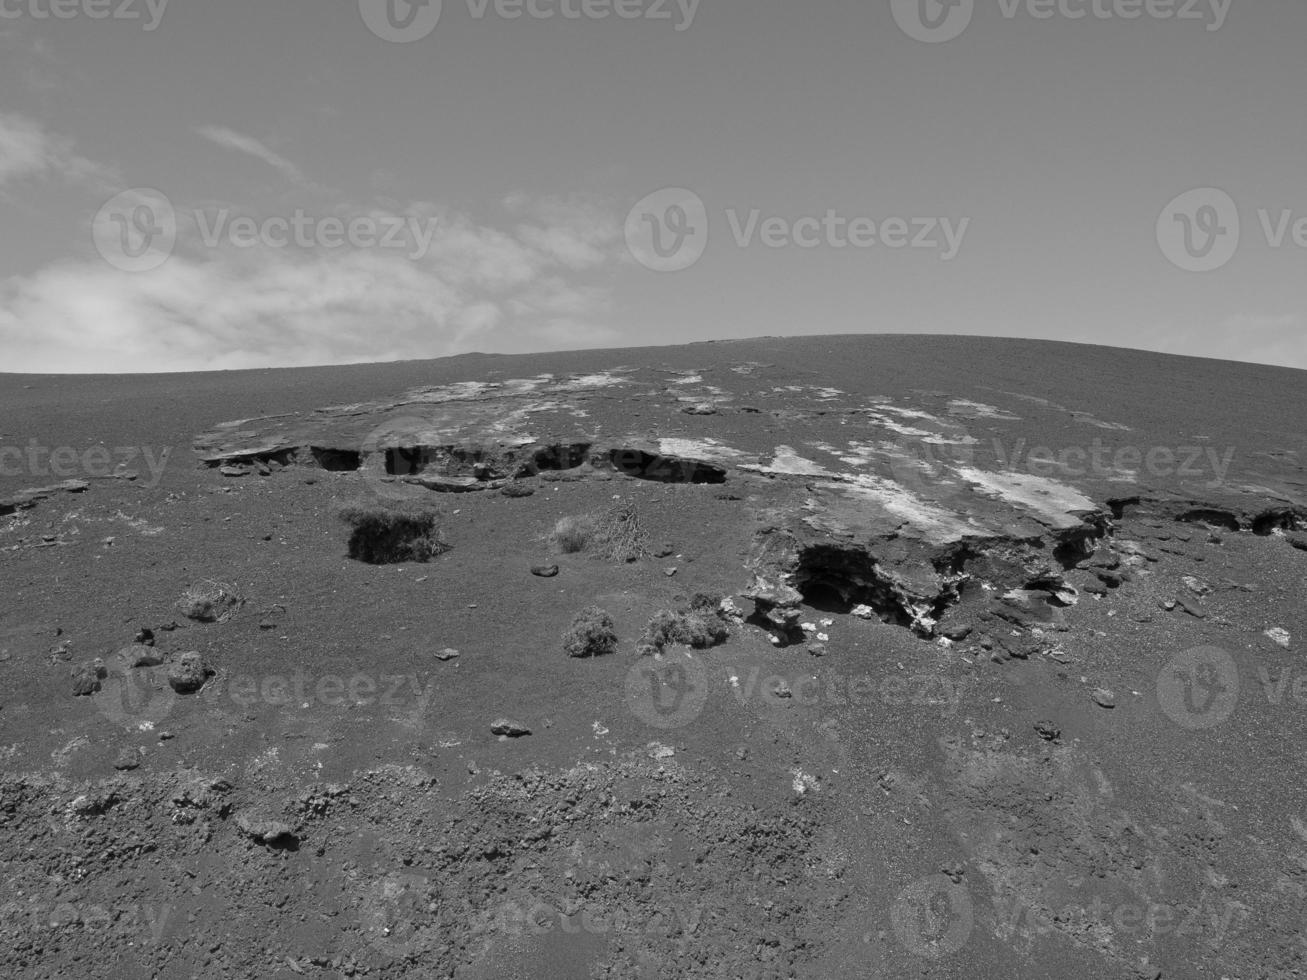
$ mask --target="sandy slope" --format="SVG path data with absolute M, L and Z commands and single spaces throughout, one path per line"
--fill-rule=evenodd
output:
M 1071 345 L 967 338 L 841 337 L 744 341 L 666 348 L 192 376 L 0 377 L 0 447 L 10 448 L 0 488 L 15 512 L 0 519 L 0 866 L 5 880 L 0 972 L 17 976 L 829 977 L 1296 976 L 1303 972 L 1302 903 L 1307 883 L 1307 810 L 1300 781 L 1307 683 L 1299 652 L 1307 554 L 1293 545 L 1307 513 L 1302 372 Z M 489 473 L 478 493 L 441 494 L 389 479 L 374 433 L 382 420 L 437 418 L 460 442 L 501 453 L 515 436 L 586 444 L 585 464 L 519 478 L 534 494 L 507 497 Z M 348 560 L 337 506 L 404 491 L 438 503 L 452 550 L 429 564 L 371 566 Z M 709 652 L 671 648 L 656 662 L 634 652 L 648 617 L 701 591 L 729 594 L 750 619 Z M 558 518 L 604 510 L 616 497 L 637 506 L 658 557 L 627 564 L 553 552 L 545 538 Z M 568 660 L 559 634 L 592 601 L 611 612 L 622 644 L 611 658 Z M 205 578 L 234 584 L 247 600 L 225 623 L 194 623 L 174 607 L 183 588 Z M 679 473 L 720 473 L 721 482 L 670 482 L 613 462 L 639 445 Z M 192 649 L 217 671 L 198 694 L 175 696 L 166 675 Z M 143 626 L 154 629 L 162 665 L 130 668 L 117 654 Z M 282 436 L 306 450 L 259 476 L 258 442 Z M 106 663 L 99 693 L 74 698 L 72 672 L 98 656 Z M 359 471 L 315 468 L 309 446 L 362 453 Z M 798 589 L 795 603 L 760 601 L 759 578 Z M 530 736 L 500 741 L 489 728 L 502 715 L 531 728 Z M 248 475 L 227 476 L 199 461 L 218 447 Z M 71 478 L 86 488 L 20 497 Z M 783 630 L 791 612 L 810 632 Z

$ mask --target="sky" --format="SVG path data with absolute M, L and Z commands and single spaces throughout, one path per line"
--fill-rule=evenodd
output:
M 460 354 L 676 344 L 721 338 L 838 333 L 934 333 L 1046 338 L 1307 368 L 1307 61 L 1307 3 L 1280 0 L 424 0 L 0 0 L 0 371 L 56 373 L 176 371 L 383 361 Z

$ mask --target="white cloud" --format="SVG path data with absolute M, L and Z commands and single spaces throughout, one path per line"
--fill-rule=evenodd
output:
M 77 154 L 71 140 L 49 133 L 37 122 L 21 115 L 0 112 L 0 187 L 24 178 L 54 175 L 77 182 L 86 182 L 102 186 L 110 179 L 105 168 Z
M 176 253 L 151 273 L 123 273 L 101 261 L 65 261 L 28 276 L 0 282 L 0 342 L 7 351 L 5 370 L 28 372 L 143 372 L 324 364 L 440 356 L 470 349 L 499 350 L 612 343 L 612 332 L 592 321 L 609 308 L 608 292 L 577 280 L 614 262 L 614 248 L 559 249 L 556 242 L 584 236 L 595 215 L 569 216 L 564 208 L 553 213 L 563 233 L 537 221 L 530 226 L 539 234 L 509 233 L 476 223 L 466 216 L 424 208 L 420 218 L 436 218 L 436 234 L 429 253 L 415 261 L 404 251 L 377 249 L 325 249 L 205 247 L 184 228 Z

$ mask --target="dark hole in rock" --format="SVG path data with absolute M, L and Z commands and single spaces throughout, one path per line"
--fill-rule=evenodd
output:
M 385 472 L 389 475 L 395 476 L 414 475 L 421 472 L 425 464 L 425 450 L 421 447 L 393 447 L 385 450 Z
M 334 472 L 355 472 L 361 467 L 361 455 L 358 451 L 338 449 L 323 447 L 310 447 L 310 452 L 317 465 L 323 469 Z
M 726 483 L 726 470 L 702 461 L 671 456 L 650 454 L 638 449 L 613 449 L 608 456 L 612 466 L 620 473 L 635 478 L 666 483 L 721 484 Z
M 1200 508 L 1187 511 L 1181 514 L 1176 518 L 1179 522 L 1190 523 L 1201 523 L 1221 527 L 1234 532 L 1240 531 L 1240 524 L 1238 518 L 1230 512 L 1221 510 Z
M 294 447 L 277 450 L 244 454 L 234 454 L 208 458 L 202 461 L 210 469 L 233 465 L 250 465 L 275 463 L 283 467 L 292 465 L 297 451 Z
M 1142 502 L 1140 497 L 1130 497 L 1128 498 L 1116 498 L 1107 500 L 1107 504 L 1114 520 L 1122 520 L 1125 516 L 1127 508 L 1139 506 Z
M 518 475 L 529 475 L 540 472 L 552 472 L 576 469 L 586 462 L 591 446 L 588 442 L 551 445 L 536 448 L 529 460 L 524 463 Z
M 893 586 L 876 570 L 875 561 L 865 550 L 821 543 L 801 550 L 794 576 L 794 587 L 803 595 L 805 603 L 821 611 L 848 613 L 857 605 L 867 605 L 885 622 L 911 629 L 913 620 Z
M 1301 522 L 1297 514 L 1291 508 L 1279 508 L 1261 513 L 1253 520 L 1252 527 L 1254 533 L 1259 536 L 1268 536 L 1277 531 L 1294 531 L 1300 529 Z

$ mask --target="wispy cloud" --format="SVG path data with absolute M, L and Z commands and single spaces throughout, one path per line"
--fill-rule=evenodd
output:
M 78 154 L 71 140 L 48 132 L 41 124 L 22 115 L 0 112 L 0 187 L 22 179 L 55 176 L 75 182 L 90 183 L 101 187 L 106 186 L 112 177 L 108 169 Z
M 306 187 L 312 184 L 294 163 L 273 151 L 260 141 L 254 138 L 225 127 L 209 125 L 197 127 L 196 133 L 220 146 L 248 154 L 262 161 L 282 173 L 289 181 L 298 186 Z
M 311 365 L 440 356 L 473 349 L 506 351 L 588 346 L 609 341 L 613 334 L 598 322 L 611 306 L 608 290 L 584 281 L 588 276 L 616 264 L 617 244 L 593 229 L 600 213 L 593 208 L 549 205 L 554 224 L 532 221 L 529 233 L 477 223 L 468 216 L 423 205 L 396 217 L 435 221 L 436 235 L 422 259 L 379 249 L 205 247 L 183 228 L 176 252 L 160 267 L 147 273 L 125 274 L 102 262 L 67 261 L 0 283 L 0 344 L 7 350 L 5 370 L 35 372 L 126 372 Z M 583 250 L 557 246 L 578 236 L 591 244 Z

